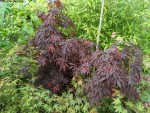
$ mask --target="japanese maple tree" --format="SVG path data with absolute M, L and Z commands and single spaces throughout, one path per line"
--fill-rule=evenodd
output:
M 34 46 L 37 53 L 36 58 L 40 65 L 39 69 L 37 73 L 38 79 L 35 84 L 36 86 L 43 85 L 43 87 L 50 90 L 54 93 L 61 94 L 61 92 L 67 89 L 70 85 L 72 78 L 75 74 L 85 75 L 91 78 L 86 82 L 85 87 L 86 91 L 89 96 L 91 104 L 96 104 L 104 99 L 102 98 L 106 96 L 111 96 L 112 92 L 112 89 L 118 89 L 122 91 L 124 95 L 130 98 L 133 97 L 136 99 L 138 98 L 138 94 L 134 86 L 134 85 L 138 83 L 140 79 L 140 74 L 142 63 L 142 53 L 140 49 L 136 46 L 132 44 L 123 48 L 123 50 L 118 50 L 117 46 L 113 46 L 108 49 L 104 51 L 103 50 L 95 51 L 93 49 L 94 44 L 86 40 L 77 39 L 74 35 L 73 38 L 68 38 L 66 34 L 61 30 L 64 29 L 69 29 L 70 27 L 74 27 L 74 25 L 70 19 L 63 12 L 64 8 L 63 4 L 58 0 L 53 1 L 48 3 L 49 9 L 48 13 L 41 12 L 38 16 L 43 22 L 43 23 L 37 30 L 35 37 L 32 41 L 32 46 Z M 70 33 L 68 30 L 68 34 Z

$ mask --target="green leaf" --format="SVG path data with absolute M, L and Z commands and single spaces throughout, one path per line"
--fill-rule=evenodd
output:
M 140 102 L 136 104 L 136 108 L 140 111 L 143 111 L 144 109 L 144 107 Z
M 78 105 L 75 106 L 75 111 L 78 112 L 76 111 L 80 111 L 80 106 Z
M 82 102 L 81 98 L 77 98 L 76 100 L 78 104 L 82 104 Z
M 112 104 L 116 105 L 121 104 L 121 102 L 119 98 L 118 98 L 114 99 L 114 100 Z

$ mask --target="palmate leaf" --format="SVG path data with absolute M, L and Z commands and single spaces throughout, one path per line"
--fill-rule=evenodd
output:
M 79 105 L 76 105 L 75 108 L 76 112 L 80 110 L 80 109 Z
M 78 41 L 74 39 L 70 39 L 66 40 L 66 41 L 61 43 L 61 48 L 62 48 L 61 52 L 62 50 L 62 55 L 66 56 L 67 58 L 68 54 L 70 56 L 75 53 L 75 54 L 79 52 L 78 51 L 80 47 Z
M 79 105 L 82 104 L 82 100 L 80 98 L 76 98 L 76 101 Z
M 49 108 L 46 108 L 48 112 L 52 112 L 53 111 L 51 107 L 47 107 Z
M 126 109 L 125 111 L 122 107 L 123 106 L 114 106 L 115 110 L 115 112 L 120 113 L 128 113 Z
M 138 110 L 142 112 L 143 110 L 144 112 L 144 107 L 140 102 L 136 104 Z
M 60 88 L 59 84 L 58 84 L 54 86 L 53 89 L 54 92 L 59 92 Z
M 71 101 L 70 99 L 70 103 L 69 101 L 70 105 L 73 105 L 74 106 L 76 102 L 74 102 L 76 101 L 72 99 Z
M 81 67 L 78 68 L 79 72 L 82 74 L 89 74 L 90 70 L 90 66 L 88 62 L 83 64 L 82 63 Z
M 112 104 L 116 105 L 121 104 L 120 98 L 116 98 L 113 102 Z
M 56 51 L 55 47 L 52 45 L 50 45 L 45 48 L 50 52 L 52 52 L 52 53 Z
M 56 63 L 59 67 L 60 65 L 60 70 L 66 71 L 66 70 L 68 67 L 68 65 L 66 60 L 62 58 L 58 58 Z
M 53 43 L 60 42 L 62 38 L 62 36 L 57 34 L 51 34 L 51 37 L 49 38 L 49 42 Z
M 46 65 L 46 58 L 42 57 L 39 57 L 38 59 L 39 63 L 43 66 Z

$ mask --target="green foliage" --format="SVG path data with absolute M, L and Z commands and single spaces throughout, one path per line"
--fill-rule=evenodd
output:
M 106 48 L 110 45 L 111 41 L 110 35 L 111 37 L 112 32 L 117 32 L 117 34 L 125 37 L 125 39 L 132 39 L 132 40 L 140 42 L 139 44 L 143 45 L 145 45 L 144 49 L 146 49 L 145 52 L 148 52 L 149 45 L 148 44 L 150 38 L 149 38 L 150 22 L 149 24 L 150 14 L 149 5 L 150 1 L 148 0 L 106 0 L 105 3 L 104 13 L 102 27 L 101 35 L 100 44 L 102 48 Z M 68 11 L 69 14 L 76 26 L 77 35 L 83 38 L 87 38 L 94 41 L 96 40 L 97 32 L 98 29 L 100 12 L 101 2 L 100 0 L 75 0 L 77 1 L 72 0 L 68 0 L 64 3 L 66 3 Z M 142 40 L 142 44 L 141 43 Z
M 134 103 L 133 101 L 126 101 L 124 97 L 123 97 L 119 92 L 113 100 L 112 105 L 113 103 L 113 108 L 114 108 L 116 113 L 145 113 L 149 110 L 148 109 L 146 106 L 145 107 L 143 103 L 139 102 Z
M 101 113 L 114 113 L 115 109 L 113 108 L 112 103 L 113 102 L 112 98 L 105 98 L 103 102 L 100 106 L 97 106 L 98 112 Z
M 24 113 L 28 112 L 29 113 L 38 113 L 43 112 L 48 113 L 52 112 L 53 113 L 76 113 L 81 112 L 85 113 L 89 112 L 91 108 L 86 96 L 84 93 L 83 88 L 83 81 L 81 78 L 77 82 L 76 78 L 73 79 L 72 84 L 74 87 L 74 89 L 71 89 L 66 92 L 62 93 L 61 97 L 57 95 L 51 95 L 50 91 L 45 90 L 40 87 L 36 88 L 32 85 L 35 79 L 34 77 L 37 67 L 37 62 L 33 60 L 29 57 L 30 53 L 26 57 L 22 57 L 18 55 L 14 55 L 17 54 L 15 53 L 22 50 L 20 49 L 15 49 L 13 53 L 10 54 L 5 58 L 1 60 L 0 59 L 0 63 L 3 65 L 0 67 L 0 91 L 1 89 L 0 96 L 0 112 L 7 113 L 14 113 L 19 112 Z M 28 67 L 28 72 L 24 73 L 24 67 Z M 75 91 L 73 95 L 73 90 Z
M 146 54 L 144 57 L 143 64 L 144 64 L 143 67 L 143 72 L 148 75 L 150 75 L 150 54 Z
M 48 9 L 46 7 L 47 3 L 46 0 L 36 0 L 36 2 L 32 2 L 26 1 L 18 3 L 9 2 L 3 3 L 0 7 L 0 11 L 1 9 L 0 16 L 3 18 L 0 18 L 0 47 L 1 47 L 3 52 L 7 51 L 12 48 L 15 44 L 22 44 L 20 45 L 27 43 L 27 40 L 33 36 L 34 36 L 35 30 L 41 23 L 41 22 L 36 15 L 37 15 L 39 9 L 44 11 L 44 10 Z
M 119 90 L 114 90 L 114 92 L 112 96 L 112 98 L 105 98 L 103 103 L 100 104 L 100 106 L 97 106 L 99 112 L 102 113 L 107 113 L 105 112 L 112 113 L 149 113 L 149 107 L 147 106 L 146 105 L 144 102 L 140 101 L 133 102 L 132 100 L 128 100 L 121 94 Z
M 31 48 L 24 50 L 22 46 L 20 46 L 16 45 L 15 47 L 14 45 L 14 48 L 10 50 L 8 54 L 2 59 L 0 59 L 0 65 L 1 63 L 0 70 L 0 78 L 9 76 L 13 78 L 14 77 L 18 77 L 18 76 L 22 77 L 20 76 L 27 74 L 31 74 L 27 76 L 30 76 L 37 71 L 38 65 L 37 66 L 37 61 L 33 60 L 32 56 L 34 53 L 34 51 L 31 52 L 32 48 Z M 25 56 L 21 56 L 21 51 L 25 52 L 26 53 Z M 23 72 L 27 70 L 27 69 L 24 68 L 28 68 L 28 71 L 25 73 Z
M 115 110 L 115 112 L 120 113 L 127 113 L 127 110 L 123 108 L 121 100 L 123 97 L 119 95 L 117 98 L 115 98 L 113 102 L 114 106 L 113 106 Z
M 0 67 L 0 77 L 13 76 L 11 77 L 17 76 L 19 76 L 15 74 L 19 73 L 17 72 L 23 70 L 25 66 L 26 67 L 30 68 L 29 69 L 28 72 L 32 72 L 32 73 L 36 72 L 37 65 L 36 61 L 33 60 L 29 58 L 25 57 L 20 57 L 16 55 L 15 55 L 12 57 L 10 56 L 1 60 L 0 59 L 0 63 L 3 65 Z
M 140 97 L 142 101 L 143 102 L 150 103 L 150 95 L 149 97 L 150 93 L 150 87 L 149 89 L 150 85 L 150 79 L 149 81 L 150 77 L 147 75 L 143 76 L 142 77 L 141 75 L 142 79 L 138 87 L 137 88 L 140 93 Z M 143 79 L 143 77 L 144 77 L 144 78 Z
M 23 56 L 23 57 L 20 56 L 15 53 L 16 52 L 22 49 L 18 48 L 20 49 L 17 48 L 11 52 L 13 53 L 8 54 L 10 55 L 6 55 L 6 58 L 0 59 L 0 65 L 1 63 L 0 70 L 0 91 L 1 89 L 0 96 L 0 108 L 1 108 L 0 112 L 9 113 L 15 113 L 21 110 L 21 112 L 29 111 L 29 113 L 31 113 L 31 112 L 33 108 L 33 104 L 36 100 L 32 96 L 33 93 L 36 89 L 32 87 L 29 83 L 29 82 L 32 84 L 34 80 L 34 76 L 33 75 L 35 74 L 37 67 L 37 62 L 28 57 Z M 29 68 L 27 72 L 26 69 L 26 68 Z
M 32 86 L 28 84 L 24 84 L 23 81 L 22 81 L 18 79 L 13 80 L 8 77 L 5 78 L 0 80 L 0 90 L 1 88 L 0 97 L 0 104 L 1 112 L 6 113 L 14 113 L 19 112 L 24 113 L 28 112 L 29 113 L 38 113 L 42 112 L 49 113 L 51 112 L 56 113 L 86 113 L 90 111 L 90 105 L 88 102 L 86 97 L 83 92 L 83 88 L 82 90 L 81 87 L 75 90 L 79 90 L 81 91 L 77 91 L 74 95 L 71 93 L 73 91 L 69 90 L 68 92 L 64 92 L 61 96 L 55 95 L 50 96 L 50 92 L 45 90 L 41 88 L 35 88 Z

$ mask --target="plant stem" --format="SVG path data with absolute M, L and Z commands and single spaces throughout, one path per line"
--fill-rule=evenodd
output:
M 102 19 L 104 7 L 104 2 L 106 1 L 102 0 L 102 5 L 100 14 L 99 27 L 98 31 L 97 40 L 96 50 L 98 51 L 99 49 L 100 38 L 100 34 L 102 25 Z

